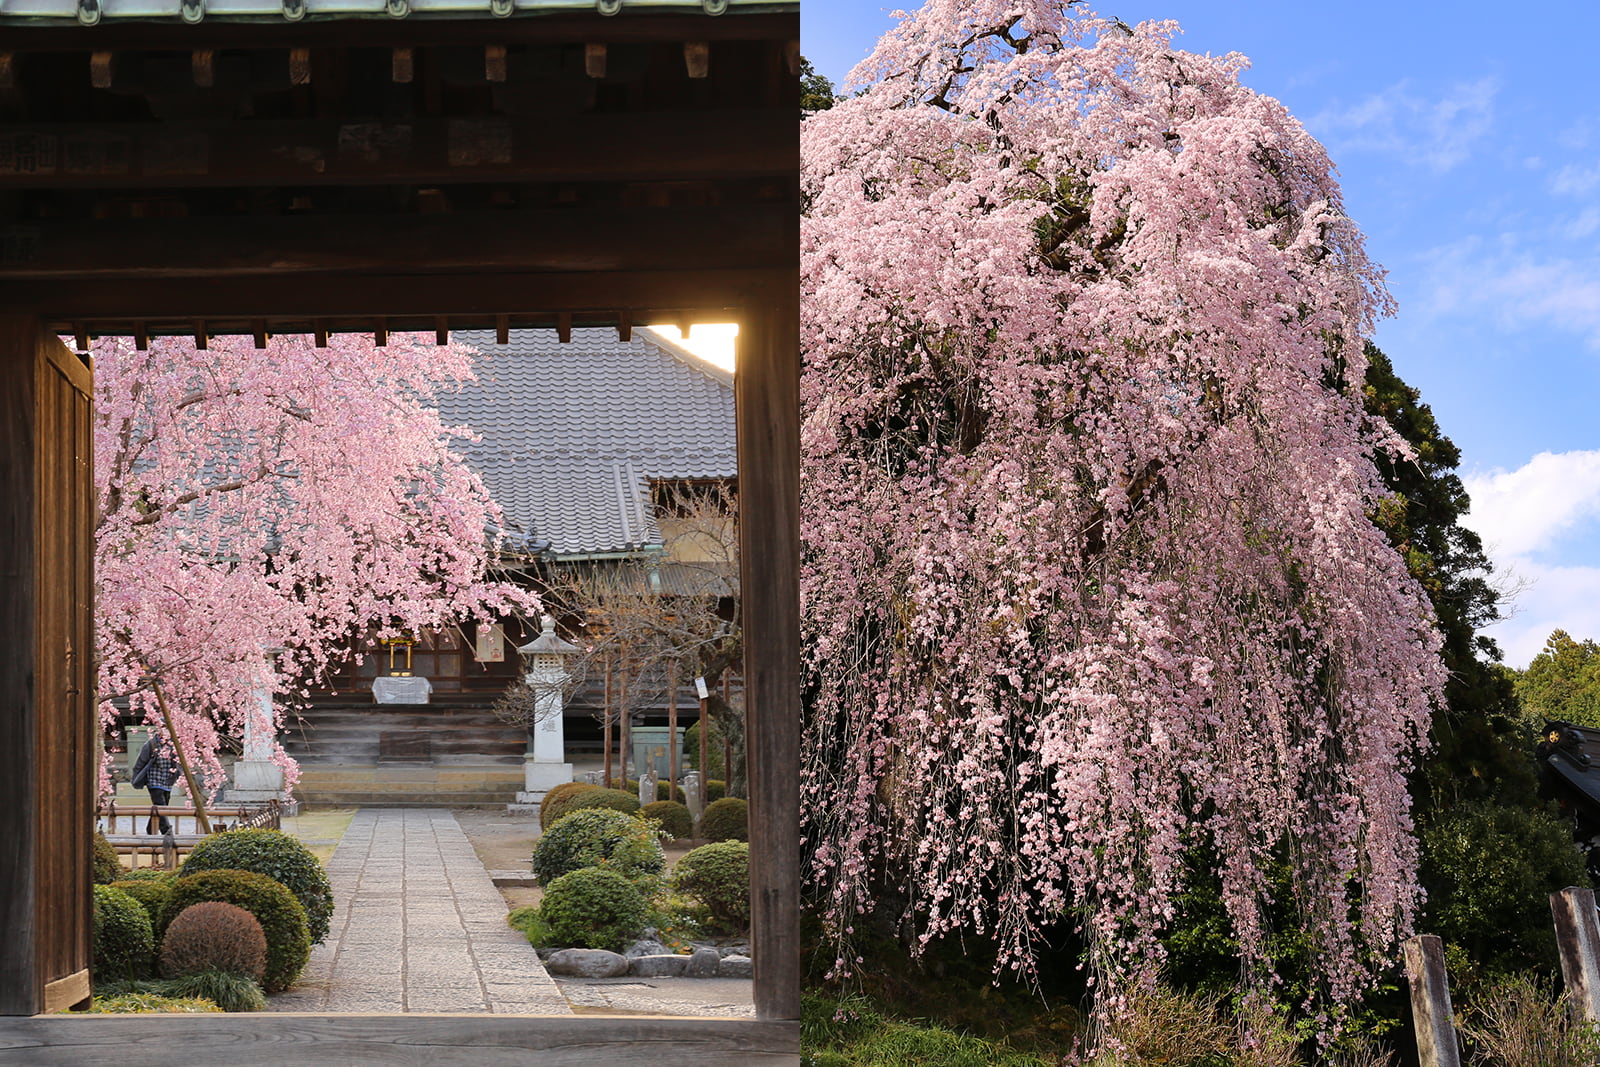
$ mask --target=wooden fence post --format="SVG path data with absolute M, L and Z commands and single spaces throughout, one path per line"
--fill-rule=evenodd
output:
M 1591 889 L 1571 887 L 1551 894 L 1550 901 L 1565 987 L 1572 1002 L 1585 1021 L 1600 1024 L 1600 925 L 1597 921 L 1595 892 Z
M 1460 1067 L 1459 1045 L 1453 1023 L 1453 1014 L 1441 939 L 1434 935 L 1420 935 L 1408 939 L 1403 945 L 1405 966 L 1409 982 L 1420 1067 Z

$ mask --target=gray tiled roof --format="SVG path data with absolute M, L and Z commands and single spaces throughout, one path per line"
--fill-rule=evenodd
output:
M 493 331 L 459 331 L 452 338 L 477 350 L 476 380 L 459 393 L 440 396 L 439 406 L 446 423 L 469 425 L 483 439 L 458 445 L 505 512 L 512 537 L 531 545 L 547 540 L 550 554 L 566 557 L 632 551 L 659 546 L 661 539 L 651 508 L 651 480 L 733 478 L 737 473 L 732 375 L 653 333 L 637 330 L 629 342 L 620 342 L 614 329 L 579 329 L 565 345 L 549 330 L 515 331 L 506 346 L 496 345 Z

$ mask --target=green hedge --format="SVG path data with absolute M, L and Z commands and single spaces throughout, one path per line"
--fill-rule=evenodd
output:
M 674 839 L 683 839 L 691 837 L 693 832 L 693 821 L 687 807 L 681 803 L 668 800 L 660 800 L 643 807 L 639 812 L 643 817 L 655 820 L 660 823 L 664 832 Z
M 664 868 L 664 857 L 657 834 L 650 824 L 637 816 L 604 809 L 584 809 L 566 816 L 546 831 L 536 843 L 531 857 L 531 867 L 540 885 L 547 886 L 560 877 L 574 870 L 603 864 L 629 880 L 658 876 Z
M 703 812 L 698 830 L 699 836 L 708 841 L 748 840 L 748 808 L 745 800 L 737 798 L 725 798 L 710 803 Z
M 92 925 L 93 947 L 92 975 L 96 982 L 120 979 L 137 979 L 149 973 L 154 952 L 154 934 L 149 918 L 140 903 L 125 893 L 108 885 L 96 884 L 94 888 L 94 901 Z
M 691 851 L 679 860 L 674 870 L 674 888 L 705 905 L 714 920 L 726 927 L 741 931 L 749 926 L 750 917 L 749 844 L 741 841 L 724 841 L 704 845 Z
M 641 933 L 649 915 L 649 909 L 644 897 L 632 883 L 614 870 L 587 866 L 563 875 L 550 884 L 540 906 L 540 917 L 549 927 L 554 944 L 618 951 Z
M 566 782 L 552 787 L 541 800 L 539 814 L 541 829 L 547 829 L 566 814 L 570 813 L 568 798 L 583 792 L 595 790 L 602 787 L 591 783 L 581 782 Z
M 166 871 L 164 877 L 155 879 L 125 879 L 112 882 L 111 886 L 123 892 L 138 902 L 144 909 L 152 924 L 153 931 L 158 944 L 165 931 L 164 908 L 171 891 L 171 887 L 176 875 Z
M 287 887 L 304 909 L 312 944 L 320 943 L 327 938 L 333 906 L 332 890 L 322 864 L 308 848 L 293 836 L 272 829 L 241 829 L 210 836 L 197 844 L 183 864 L 182 873 L 186 875 L 209 870 L 245 870 L 268 876 Z

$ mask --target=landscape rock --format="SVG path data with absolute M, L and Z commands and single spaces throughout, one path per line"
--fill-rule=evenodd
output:
M 671 950 L 664 944 L 657 940 L 648 938 L 643 938 L 633 942 L 624 949 L 623 955 L 631 959 L 648 955 L 655 955 L 670 954 Z
M 654 954 L 634 958 L 629 965 L 629 970 L 632 975 L 639 977 L 677 977 L 683 976 L 691 957 L 673 954 Z
M 588 978 L 606 978 L 623 976 L 629 972 L 629 961 L 620 954 L 604 950 L 568 948 L 552 953 L 545 963 L 546 969 L 554 975 Z
M 685 969 L 686 976 L 693 978 L 712 978 L 719 976 L 719 965 L 722 958 L 720 953 L 714 948 L 707 947 L 695 949 Z
M 753 974 L 753 965 L 750 956 L 730 955 L 721 959 L 717 971 L 717 977 L 726 978 L 751 978 Z

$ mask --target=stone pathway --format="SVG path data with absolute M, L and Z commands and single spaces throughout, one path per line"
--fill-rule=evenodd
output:
M 570 1015 L 570 1007 L 524 937 L 505 923 L 506 905 L 449 810 L 364 808 L 355 814 L 327 868 L 336 902 L 328 940 L 313 949 L 308 966 L 291 992 L 270 998 L 270 1010 L 321 1012 L 460 1012 Z

